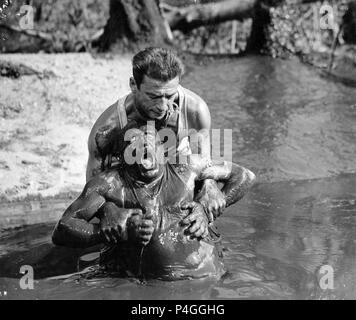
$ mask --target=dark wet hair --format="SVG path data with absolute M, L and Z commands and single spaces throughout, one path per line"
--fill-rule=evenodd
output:
M 184 65 L 178 57 L 172 50 L 164 48 L 154 47 L 149 47 L 139 52 L 134 56 L 132 61 L 133 69 L 133 76 L 135 80 L 138 89 L 142 83 L 144 75 L 145 75 L 156 80 L 164 81 L 168 81 L 173 79 L 179 76 L 180 79 L 184 72 Z
M 95 140 L 100 158 L 101 158 L 101 170 L 104 170 L 110 168 L 112 163 L 112 158 L 115 157 L 121 162 L 119 164 L 121 168 L 124 168 L 124 154 L 125 150 L 131 143 L 131 141 L 125 141 L 124 138 L 127 131 L 134 129 L 138 137 L 146 134 L 150 132 L 147 127 L 147 123 L 134 120 L 130 120 L 123 129 L 116 126 L 104 126 L 98 129 L 98 131 L 95 136 Z M 156 136 L 156 130 L 154 133 Z
M 104 170 L 111 167 L 112 157 L 122 158 L 125 149 L 130 142 L 124 141 L 124 137 L 127 130 L 138 127 L 138 123 L 134 120 L 131 120 L 124 128 L 120 128 L 116 126 L 109 126 L 109 125 L 99 128 L 95 136 L 95 140 L 100 158 L 101 158 L 101 169 Z

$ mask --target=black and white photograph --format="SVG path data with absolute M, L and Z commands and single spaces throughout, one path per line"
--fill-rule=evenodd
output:
M 118 308 L 131 319 L 210 316 L 221 318 L 239 300 L 356 300 L 356 0 L 0 0 L 0 301 L 11 300 L 111 300 L 131 302 Z

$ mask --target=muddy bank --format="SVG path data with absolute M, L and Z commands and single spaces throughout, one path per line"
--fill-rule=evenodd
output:
M 52 71 L 56 76 L 41 79 L 36 76 L 25 76 L 15 79 L 0 77 L 0 197 L 4 200 L 20 199 L 29 195 L 33 196 L 38 195 L 45 197 L 53 196 L 71 191 L 75 193 L 81 190 L 85 181 L 85 169 L 87 158 L 87 139 L 91 126 L 104 109 L 129 90 L 128 80 L 131 73 L 130 56 L 117 57 L 114 59 L 94 58 L 88 54 L 58 54 L 54 55 L 38 54 L 8 54 L 2 55 L 1 59 L 16 62 L 21 62 L 39 71 L 46 70 Z
M 301 60 L 305 63 L 310 65 L 316 68 L 320 74 L 324 77 L 351 87 L 356 87 L 356 46 L 344 45 L 343 46 L 337 47 L 335 51 L 328 50 L 316 52 L 307 55 L 301 56 Z

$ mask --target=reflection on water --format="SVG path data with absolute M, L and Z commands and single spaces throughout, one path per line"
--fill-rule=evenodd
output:
M 95 264 L 96 253 L 100 248 L 84 250 L 55 247 L 49 242 L 53 224 L 42 224 L 2 232 L 0 236 L 0 292 L 7 291 L 7 298 L 44 299 L 246 299 L 356 299 L 356 164 L 355 160 L 356 148 L 356 91 L 317 77 L 314 72 L 294 61 L 273 60 L 265 57 L 248 57 L 237 60 L 214 61 L 208 66 L 198 67 L 186 77 L 182 83 L 206 99 L 211 109 L 214 128 L 233 128 L 233 160 L 255 171 L 260 181 L 241 202 L 228 209 L 217 223 L 223 238 L 225 265 L 228 271 L 220 280 L 209 279 L 171 282 L 154 280 L 143 283 L 135 279 L 125 279 L 102 274 Z M 25 264 L 33 265 L 36 279 L 33 290 L 21 290 L 19 286 L 19 268 Z M 318 284 L 322 275 L 319 271 L 323 265 L 330 265 L 334 271 L 334 289 L 324 290 Z M 50 208 L 43 208 L 42 217 L 48 216 L 54 218 Z M 84 272 L 73 275 L 79 268 Z

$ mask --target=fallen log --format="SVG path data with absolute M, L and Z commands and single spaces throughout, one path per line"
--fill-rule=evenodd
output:
M 0 60 L 0 76 L 3 77 L 18 78 L 22 76 L 27 76 L 34 75 L 40 78 L 46 78 L 57 75 L 54 72 L 50 70 L 46 70 L 40 71 L 21 63 L 17 63 L 3 60 Z
M 176 7 L 162 3 L 161 2 L 160 6 L 172 30 L 179 30 L 185 32 L 201 26 L 219 23 L 232 20 L 243 20 L 247 18 L 256 18 L 256 10 L 260 12 L 264 10 L 267 14 L 269 8 L 277 6 L 285 2 L 282 0 L 267 1 L 255 0 L 227 0 L 223 1 L 197 5 L 192 5 L 185 7 Z M 294 5 L 302 5 L 320 1 L 321 0 L 297 0 Z M 260 16 L 259 12 L 257 15 Z
M 165 11 L 164 15 L 168 22 L 172 30 L 180 30 L 184 32 L 204 25 L 219 23 L 231 20 L 242 20 L 253 16 L 255 7 L 259 0 L 229 0 L 225 1 L 200 5 L 193 5 L 181 8 L 169 6 L 161 3 L 161 8 Z
M 2 28 L 12 31 L 24 34 L 28 36 L 39 38 L 39 39 L 47 41 L 52 41 L 52 36 L 49 34 L 41 31 L 30 29 L 21 29 L 20 27 L 4 24 L 0 24 L 0 28 Z
M 343 37 L 346 42 L 350 44 L 356 44 L 356 1 L 354 0 L 349 2 L 347 11 L 343 17 L 343 22 L 344 28 L 343 33 Z

